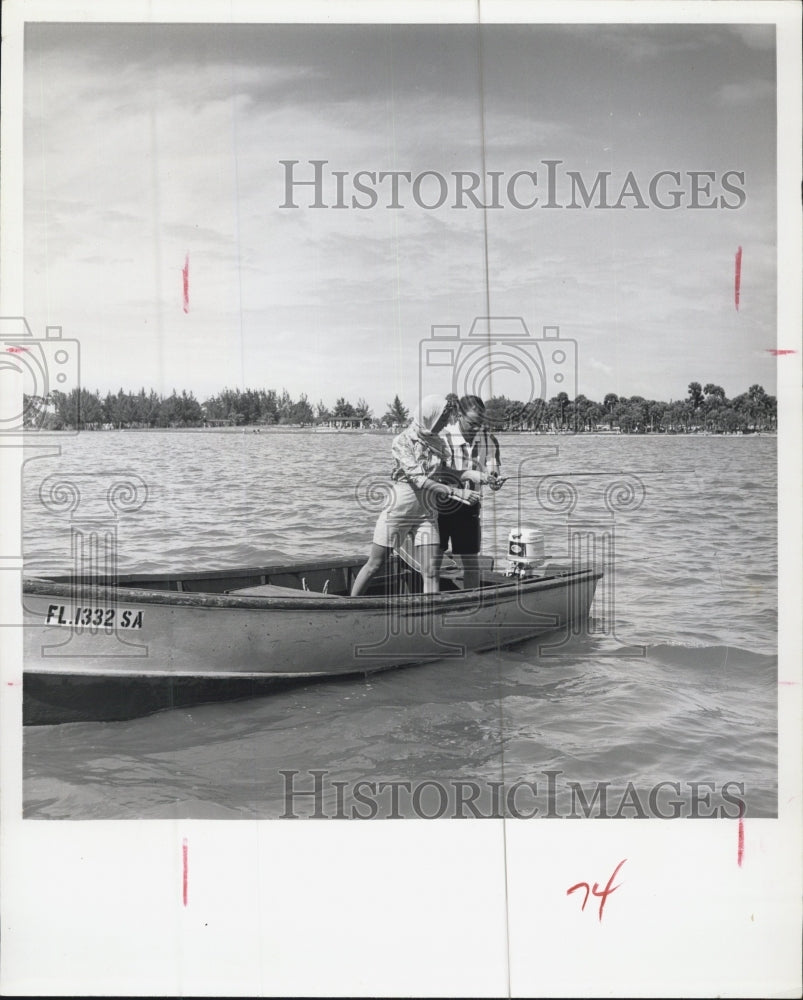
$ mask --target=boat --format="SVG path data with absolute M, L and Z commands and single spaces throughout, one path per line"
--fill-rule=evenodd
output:
M 462 590 L 459 567 L 446 558 L 437 595 L 425 595 L 413 559 L 396 552 L 362 597 L 347 596 L 365 556 L 337 556 L 303 560 L 279 557 L 256 567 L 172 573 L 138 573 L 116 576 L 23 578 L 24 645 L 23 723 L 28 725 L 102 718 L 131 718 L 164 708 L 263 694 L 279 686 L 433 662 L 505 646 L 548 633 L 555 633 L 549 644 L 558 645 L 587 618 L 601 570 L 547 560 L 531 577 L 512 576 L 494 568 L 493 558 L 482 556 L 480 588 Z

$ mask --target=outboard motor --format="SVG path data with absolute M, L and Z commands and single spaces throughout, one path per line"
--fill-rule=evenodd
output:
M 509 531 L 508 546 L 508 561 L 506 571 L 506 576 L 514 576 L 524 579 L 544 575 L 545 553 L 543 532 L 533 527 L 523 527 Z

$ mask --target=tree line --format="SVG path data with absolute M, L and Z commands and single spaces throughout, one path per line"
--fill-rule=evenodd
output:
M 362 397 L 354 405 L 341 396 L 330 409 L 322 400 L 313 406 L 304 393 L 295 401 L 286 390 L 225 389 L 201 402 L 187 390 L 165 396 L 142 388 L 137 394 L 120 389 L 117 393 L 73 389 L 69 394 L 54 390 L 46 396 L 25 396 L 24 422 L 26 426 L 50 429 L 130 429 L 223 426 L 311 426 L 333 422 L 352 426 L 400 428 L 409 421 L 410 413 L 397 394 L 382 416 L 377 418 Z M 721 433 L 773 431 L 777 428 L 777 400 L 756 383 L 745 392 L 729 400 L 723 388 L 712 383 L 691 382 L 686 398 L 667 402 L 608 393 L 600 403 L 578 394 L 573 400 L 563 391 L 548 400 L 537 399 L 526 403 L 500 396 L 486 400 L 486 413 L 491 426 L 498 431 L 661 433 Z
M 384 417 L 377 421 L 363 397 L 353 404 L 341 396 L 330 409 L 322 400 L 313 406 L 305 393 L 295 401 L 286 390 L 226 389 L 200 402 L 191 391 L 173 392 L 167 397 L 143 388 L 136 393 L 121 390 L 116 393 L 75 389 L 68 393 L 53 389 L 47 396 L 24 396 L 24 426 L 53 429 L 129 429 L 214 426 L 260 426 L 279 425 L 306 426 L 344 419 L 363 425 L 405 423 L 410 413 L 396 397 Z
M 629 397 L 608 393 L 600 403 L 581 394 L 571 400 L 565 391 L 548 400 L 537 399 L 526 404 L 501 397 L 493 398 L 486 403 L 486 413 L 492 425 L 503 430 L 542 430 L 562 432 L 596 432 L 610 430 L 622 433 L 691 433 L 696 432 L 727 433 L 777 430 L 777 400 L 756 383 L 745 392 L 729 399 L 721 386 L 711 383 L 703 386 L 697 381 L 689 383 L 687 398 L 670 401 L 649 400 L 637 395 Z

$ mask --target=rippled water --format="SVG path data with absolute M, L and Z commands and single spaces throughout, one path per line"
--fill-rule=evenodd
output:
M 379 815 L 471 815 L 464 794 L 476 791 L 480 815 L 496 815 L 501 787 L 532 782 L 507 811 L 572 816 L 597 794 L 593 815 L 735 815 L 740 799 L 748 816 L 775 816 L 777 809 L 777 550 L 776 441 L 770 437 L 501 436 L 506 472 L 527 477 L 563 473 L 551 481 L 513 477 L 484 509 L 485 550 L 503 557 L 508 530 L 522 521 L 544 529 L 550 552 L 561 556 L 567 550 L 567 498 L 575 502 L 571 521 L 593 532 L 611 524 L 604 494 L 622 470 L 639 474 L 614 495 L 615 557 L 606 574 L 605 594 L 614 596 L 613 628 L 606 627 L 600 590 L 591 614 L 596 633 L 578 637 L 556 657 L 542 656 L 536 640 L 512 648 L 363 678 L 308 684 L 250 700 L 167 711 L 133 721 L 26 728 L 24 736 L 24 815 L 37 818 L 278 817 L 285 813 L 370 816 L 372 799 Z M 61 438 L 62 456 L 29 461 L 25 478 L 25 551 L 28 572 L 70 570 L 70 516 L 43 507 L 39 488 L 52 475 L 79 483 L 83 501 L 72 517 L 108 514 L 104 493 L 113 478 L 146 483 L 148 498 L 140 510 L 118 516 L 117 529 L 121 571 L 256 565 L 276 549 L 301 557 L 366 551 L 376 514 L 366 484 L 387 473 L 390 438 L 382 434 L 107 432 Z M 318 779 L 319 795 L 292 798 L 290 790 L 313 790 Z M 572 488 L 545 490 L 560 478 Z

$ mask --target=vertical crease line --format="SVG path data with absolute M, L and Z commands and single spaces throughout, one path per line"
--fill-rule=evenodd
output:
M 491 343 L 490 319 L 491 313 L 487 192 L 485 102 L 483 63 L 481 0 L 477 0 L 477 47 L 480 131 L 480 159 L 482 183 L 483 225 L 483 254 L 485 273 L 485 312 L 488 319 L 488 327 L 486 332 L 488 351 Z M 507 996 L 511 998 L 510 929 L 510 913 L 507 835 L 507 818 L 503 806 L 502 813 L 502 838 L 504 881 L 504 892 Z M 502 662 L 499 632 L 497 628 L 497 682 L 499 711 L 500 777 L 505 788 L 504 718 L 502 692 Z M 488 394 L 493 395 L 492 378 L 489 365 Z M 494 540 L 498 537 L 498 527 L 494 516 L 493 526 Z

